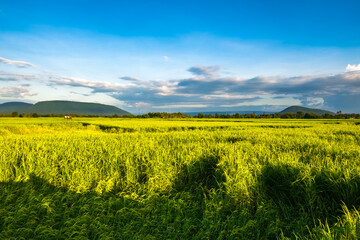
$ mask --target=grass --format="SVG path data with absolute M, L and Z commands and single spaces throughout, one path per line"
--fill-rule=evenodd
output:
M 58 118 L 23 119 L 19 118 L 2 118 L 0 122 L 0 239 L 82 239 L 86 238 L 95 239 L 359 239 L 360 232 L 360 120 L 355 120 L 209 119 L 124 119 L 80 118 L 70 121 Z

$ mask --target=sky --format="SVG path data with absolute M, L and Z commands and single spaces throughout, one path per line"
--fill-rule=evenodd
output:
M 250 111 L 278 111 L 293 105 L 360 114 L 360 1 L 337 1 L 278 0 L 266 1 L 195 0 L 149 1 L 131 0 L 127 1 L 97 1 L 69 0 L 55 1 L 25 0 L 0 0 L 0 103 L 15 101 L 34 103 L 49 100 L 65 100 L 102 103 L 116 106 L 135 114 L 151 112 Z

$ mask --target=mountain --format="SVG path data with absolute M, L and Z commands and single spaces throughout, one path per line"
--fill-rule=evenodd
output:
M 32 113 L 43 114 L 68 114 L 91 115 L 114 115 L 116 114 L 120 116 L 123 115 L 131 115 L 131 113 L 121 109 L 114 106 L 107 105 L 95 103 L 78 102 L 70 101 L 60 101 L 54 100 L 56 101 L 45 101 L 39 102 L 33 105 L 29 103 L 27 106 L 20 108 L 7 108 L 9 113 L 16 111 L 20 114 L 20 113 L 24 113 L 28 114 Z M 7 106 L 9 103 L 6 103 Z
M 328 111 L 319 109 L 315 109 L 309 108 L 298 106 L 291 106 L 285 109 L 278 113 L 289 113 L 291 112 L 296 114 L 297 112 L 310 113 L 314 113 L 318 115 L 322 115 L 326 114 L 335 115 L 335 113 L 333 112 Z
M 24 110 L 25 109 L 33 105 L 33 104 L 22 102 L 8 102 L 6 103 L 0 104 L 0 114 L 6 114 L 14 112 L 23 112 Z

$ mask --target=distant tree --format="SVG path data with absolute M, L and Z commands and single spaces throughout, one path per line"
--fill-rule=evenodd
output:
M 299 119 L 304 118 L 304 114 L 305 116 L 304 112 L 299 111 L 298 113 L 297 111 L 296 118 L 301 118 Z
M 289 118 L 294 118 L 297 116 L 292 112 L 287 112 L 289 113 L 284 113 L 280 115 L 280 118 L 284 118 L 291 119 Z
M 323 116 L 323 118 L 330 119 L 334 117 L 328 113 L 325 113 Z
M 304 116 L 305 119 L 315 119 L 320 117 L 316 114 L 314 113 L 306 113 Z
M 18 117 L 18 112 L 12 112 L 11 115 L 11 117 Z
M 204 114 L 202 113 L 198 113 L 198 118 L 204 118 Z

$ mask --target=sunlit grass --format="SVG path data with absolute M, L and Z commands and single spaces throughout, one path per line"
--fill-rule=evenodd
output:
M 227 239 L 309 238 L 314 239 L 356 239 L 359 235 L 360 182 L 360 120 L 210 119 L 130 119 L 80 118 L 69 120 L 54 118 L 23 119 L 19 118 L 2 118 L 0 125 L 0 238 L 103 238 L 145 238 L 164 239 L 168 238 Z

